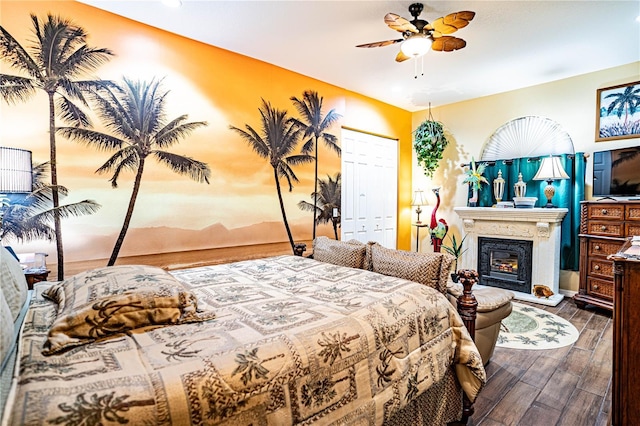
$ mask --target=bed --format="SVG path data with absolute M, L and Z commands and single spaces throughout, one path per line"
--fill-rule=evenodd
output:
M 23 290 L 10 254 L 2 249 L 2 277 L 3 359 L 3 425 L 61 424 L 242 425 L 334 424 L 338 425 L 441 424 L 461 418 L 463 394 L 472 402 L 486 380 L 481 358 L 460 317 L 441 291 L 446 261 L 435 267 L 428 285 L 372 271 L 371 249 L 355 268 L 298 256 L 282 256 L 167 272 L 141 264 L 90 270 L 59 283 L 37 283 L 30 294 Z M 17 344 L 4 337 L 15 329 L 9 318 L 21 324 Z M 339 255 L 337 264 L 351 258 Z

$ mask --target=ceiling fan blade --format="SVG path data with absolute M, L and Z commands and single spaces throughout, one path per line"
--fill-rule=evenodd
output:
M 404 32 L 408 31 L 414 33 L 418 33 L 418 29 L 410 22 L 406 19 L 396 14 L 392 13 L 385 14 L 384 21 L 390 28 L 400 32 Z
M 410 56 L 406 55 L 400 50 L 397 55 L 395 60 L 397 61 L 395 62 L 402 62 L 407 60 L 411 58 Z
M 362 45 L 358 45 L 355 47 L 369 48 L 378 47 L 382 47 L 397 43 L 404 41 L 404 39 L 396 39 L 394 40 L 389 40 L 377 42 L 361 44 Z
M 462 39 L 451 36 L 443 36 L 438 38 L 434 38 L 431 48 L 435 51 L 443 51 L 448 52 L 461 49 L 466 46 L 466 41 Z
M 451 34 L 462 28 L 466 27 L 475 16 L 475 12 L 467 11 L 462 11 L 460 12 L 456 12 L 437 19 L 425 27 L 428 30 L 433 30 L 443 34 Z

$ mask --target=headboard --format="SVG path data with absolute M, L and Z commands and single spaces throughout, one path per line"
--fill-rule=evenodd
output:
M 24 274 L 20 265 L 14 256 L 5 248 L 0 246 L 0 407 L 4 407 L 9 391 L 17 354 L 17 339 L 30 299 L 30 294 Z

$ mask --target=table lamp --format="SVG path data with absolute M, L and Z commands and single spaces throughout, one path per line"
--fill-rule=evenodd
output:
M 422 212 L 421 206 L 425 206 L 428 205 L 427 201 L 422 190 L 416 190 L 414 193 L 414 197 L 411 205 L 415 207 L 416 207 L 417 219 L 416 223 L 421 225 L 420 216 Z
M 555 193 L 555 189 L 553 185 L 553 181 L 556 180 L 569 179 L 569 177 L 565 171 L 558 157 L 549 156 L 542 159 L 542 162 L 539 169 L 533 179 L 534 180 L 543 180 L 547 182 L 547 185 L 544 190 L 544 193 L 547 199 L 546 209 L 555 207 L 552 203 L 552 199 Z
M 32 190 L 32 164 L 31 151 L 20 149 L 5 147 L 0 147 L 0 193 L 4 194 L 11 193 L 30 193 Z

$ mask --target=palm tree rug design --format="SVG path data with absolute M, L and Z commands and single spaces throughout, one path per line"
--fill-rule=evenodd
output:
M 500 333 L 496 345 L 500 347 L 519 349 L 552 349 L 570 345 L 578 339 L 580 333 L 570 322 L 556 315 L 531 306 L 513 302 L 513 309 L 511 314 L 502 321 Z

